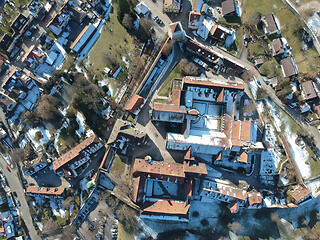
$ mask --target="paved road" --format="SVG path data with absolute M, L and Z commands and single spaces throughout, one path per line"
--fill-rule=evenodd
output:
M 18 170 L 16 169 L 12 169 L 10 173 L 5 169 L 6 163 L 4 159 L 0 156 L 0 168 L 3 169 L 3 172 L 6 178 L 8 183 L 11 190 L 16 192 L 18 197 L 17 198 L 20 202 L 21 203 L 21 207 L 19 209 L 27 227 L 29 231 L 29 234 L 32 240 L 39 240 L 41 239 L 38 235 L 33 225 L 32 219 L 31 215 L 29 211 L 29 207 L 26 201 L 25 197 L 24 190 L 20 181 L 17 174 Z

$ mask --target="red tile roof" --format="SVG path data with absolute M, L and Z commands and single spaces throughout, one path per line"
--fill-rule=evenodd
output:
M 291 194 L 292 198 L 296 201 L 294 202 L 297 203 L 301 201 L 302 200 L 310 194 L 311 194 L 311 190 L 308 188 L 304 186 L 300 185 L 299 186 L 295 188 Z
M 135 113 L 137 111 L 138 107 L 142 105 L 144 102 L 144 98 L 140 96 L 135 93 L 129 101 L 125 107 L 126 110 L 132 113 Z
M 86 148 L 96 140 L 96 136 L 94 135 L 92 135 L 80 143 L 75 147 L 63 155 L 61 156 L 53 162 L 53 170 L 55 171 L 70 161 L 74 159 L 78 156 L 79 156 L 80 152 Z
M 234 198 L 234 199 L 243 200 L 243 201 L 247 199 L 247 191 L 245 190 L 240 189 L 231 187 L 232 186 L 223 185 L 225 186 L 218 185 L 218 190 L 211 189 L 205 188 L 203 189 L 210 192 L 211 192 L 220 194 L 228 196 Z
M 246 152 L 242 152 L 239 157 L 238 160 L 240 162 L 244 163 L 248 163 L 248 154 Z
M 86 25 L 77 37 L 72 43 L 70 46 L 70 49 L 73 49 L 79 41 L 81 38 L 85 33 L 91 25 L 93 23 L 90 23 Z
M 251 122 L 249 121 L 242 121 L 241 124 L 241 131 L 240 140 L 245 141 L 250 141 L 251 124 Z
M 238 202 L 236 201 L 232 201 L 229 206 L 229 208 L 231 213 L 236 213 L 238 210 Z
M 185 178 L 185 176 L 183 164 L 171 163 L 155 161 L 152 161 L 152 163 L 148 163 L 146 160 L 142 159 L 136 159 L 134 163 L 133 169 L 133 173 L 138 172 L 140 173 L 155 174 L 167 176 L 171 176 Z
M 193 161 L 185 161 L 184 164 L 172 163 L 163 162 L 155 161 L 148 162 L 148 160 L 144 159 L 136 159 L 134 163 L 133 170 L 133 174 L 141 173 L 150 174 L 154 174 L 164 176 L 183 178 L 185 178 L 187 173 L 202 175 L 206 175 L 207 173 L 206 165 L 203 163 L 196 163 Z
M 287 58 L 282 59 L 280 63 L 282 67 L 284 73 L 284 77 L 289 77 L 294 75 L 297 74 L 297 73 L 294 67 L 291 57 L 287 57 Z
M 217 99 L 218 104 L 219 103 L 222 103 L 224 98 L 224 89 L 223 87 Z
M 244 83 L 237 81 L 232 81 L 228 80 L 224 81 L 222 81 L 222 79 L 220 84 L 219 81 L 209 81 L 211 80 L 207 78 L 203 78 L 202 80 L 198 78 L 184 77 L 183 80 L 184 80 L 184 84 L 208 86 L 211 87 L 219 87 L 227 89 L 231 89 L 244 90 Z
M 301 83 L 301 88 L 303 92 L 303 94 L 306 100 L 310 100 L 318 97 L 316 92 L 314 88 L 313 82 L 310 80 L 311 81 L 306 81 Z
M 172 104 L 166 104 L 158 103 L 154 103 L 154 110 L 159 111 L 173 112 L 180 113 L 186 113 L 186 107 L 180 108 L 180 106 L 181 90 L 177 89 L 173 89 L 171 98 L 172 100 Z
M 187 215 L 188 212 L 190 207 L 190 204 L 186 204 L 185 202 L 172 201 L 168 200 L 160 200 L 156 202 L 155 202 L 148 206 L 142 207 L 142 212 L 155 213 L 161 214 L 176 215 Z
M 260 193 L 261 192 L 251 192 L 249 193 L 248 194 L 248 202 L 250 206 L 256 205 L 257 204 L 261 204 L 262 202 L 262 197 Z
M 26 188 L 26 193 L 36 194 L 53 195 L 60 195 L 64 192 L 65 188 L 61 187 L 44 187 L 32 186 L 28 186 L 27 190 Z
M 195 161 L 192 161 L 188 160 L 190 161 L 185 161 L 183 165 L 184 167 L 184 171 L 185 173 L 189 173 L 199 175 L 207 175 L 207 171 L 206 166 L 204 163 L 195 163 Z

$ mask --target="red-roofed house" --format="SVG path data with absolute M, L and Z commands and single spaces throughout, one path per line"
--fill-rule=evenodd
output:
M 64 177 L 68 179 L 74 178 L 83 172 L 86 168 L 82 168 L 90 161 L 92 156 L 97 153 L 104 146 L 94 134 L 89 137 L 80 143 L 78 145 L 61 156 L 53 162 L 53 169 L 59 176 Z
M 126 110 L 134 114 L 136 114 L 136 112 L 140 110 L 140 109 L 143 105 L 145 101 L 145 99 L 144 98 L 140 96 L 135 93 L 131 98 L 125 107 Z
M 65 188 L 61 187 L 46 187 L 32 186 L 28 186 L 28 187 L 26 190 L 26 194 L 30 196 L 37 196 L 47 198 L 62 198 L 62 194 L 64 193 Z

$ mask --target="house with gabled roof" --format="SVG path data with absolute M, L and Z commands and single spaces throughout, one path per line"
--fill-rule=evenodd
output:
M 42 59 L 45 57 L 45 53 L 39 48 L 34 45 L 32 45 L 26 52 L 22 57 L 20 61 L 30 68 L 35 68 L 36 66 L 40 61 Z
M 222 12 L 223 16 L 230 16 L 236 14 L 235 0 L 223 0 L 221 4 L 222 8 Z
M 57 173 L 59 176 L 64 177 L 69 180 L 78 176 L 86 169 L 86 167 L 91 160 L 91 157 L 95 154 L 101 149 L 103 148 L 103 144 L 99 140 L 97 136 L 93 134 L 81 142 L 76 146 L 61 156 L 53 162 L 52 167 L 53 171 Z
M 64 196 L 62 196 L 64 192 L 65 188 L 61 187 L 46 187 L 32 186 L 28 186 L 28 187 L 26 190 L 26 194 L 29 196 L 36 196 L 44 198 L 61 198 Z
M 285 78 L 289 78 L 294 76 L 298 74 L 298 69 L 296 65 L 293 57 L 291 56 L 286 58 L 285 58 L 280 61 L 280 63 L 283 75 Z
M 300 85 L 301 89 L 301 93 L 304 99 L 304 100 L 308 101 L 312 101 L 313 100 L 318 99 L 318 95 L 316 90 L 316 87 L 313 81 L 309 80 L 309 81 L 302 82 Z
M 261 18 L 262 23 L 264 31 L 266 35 L 271 35 L 275 34 L 276 35 L 280 35 L 280 29 L 278 25 L 277 21 L 273 13 L 269 13 L 267 14 Z
M 289 47 L 285 38 L 275 38 L 270 44 L 269 42 L 269 47 L 271 51 L 273 57 L 278 58 L 280 58 L 288 52 Z

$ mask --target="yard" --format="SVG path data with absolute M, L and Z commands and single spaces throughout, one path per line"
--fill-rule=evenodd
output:
M 112 69 L 117 63 L 124 68 L 129 69 L 132 63 L 131 54 L 134 49 L 133 38 L 127 31 L 119 22 L 117 18 L 117 13 L 116 11 L 117 7 L 114 7 L 114 11 L 110 15 L 110 20 L 106 22 L 102 30 L 101 35 L 90 52 L 88 56 L 88 61 L 87 65 L 89 70 L 103 78 L 102 74 L 105 67 Z
M 113 163 L 111 170 L 111 174 L 112 173 L 118 176 L 121 176 L 123 173 L 124 172 L 126 163 L 125 164 L 125 159 L 121 159 L 117 153 L 114 158 Z
M 125 240 L 129 240 L 134 239 L 134 238 L 133 234 L 130 234 L 125 231 L 122 223 L 120 222 L 119 221 L 118 228 L 118 239 Z
M 320 60 L 316 51 L 314 47 L 305 51 L 302 48 L 301 29 L 303 25 L 300 21 L 289 9 L 285 7 L 281 0 L 272 0 L 268 1 L 258 0 L 243 0 L 242 9 L 244 9 L 242 17 L 243 23 L 253 14 L 257 12 L 261 13 L 262 16 L 268 13 L 273 12 L 279 21 L 280 23 L 282 36 L 286 38 L 289 44 L 292 49 L 292 53 L 294 57 L 300 73 L 308 72 L 313 70 L 318 71 L 320 70 Z
M 257 57 L 261 55 L 265 55 L 265 51 L 269 50 L 268 49 L 268 42 L 265 40 L 260 40 L 262 41 L 258 41 L 251 43 L 248 44 L 248 49 L 251 57 Z
M 158 95 L 161 96 L 165 97 L 169 97 L 169 96 L 171 92 L 172 85 L 172 81 L 173 79 L 182 77 L 182 73 L 179 67 L 179 63 L 171 72 L 165 81 L 161 86 L 159 90 L 159 91 Z
M 263 75 L 267 76 L 271 78 L 272 77 L 282 76 L 281 69 L 281 67 L 274 58 L 264 63 L 259 69 L 260 73 Z

